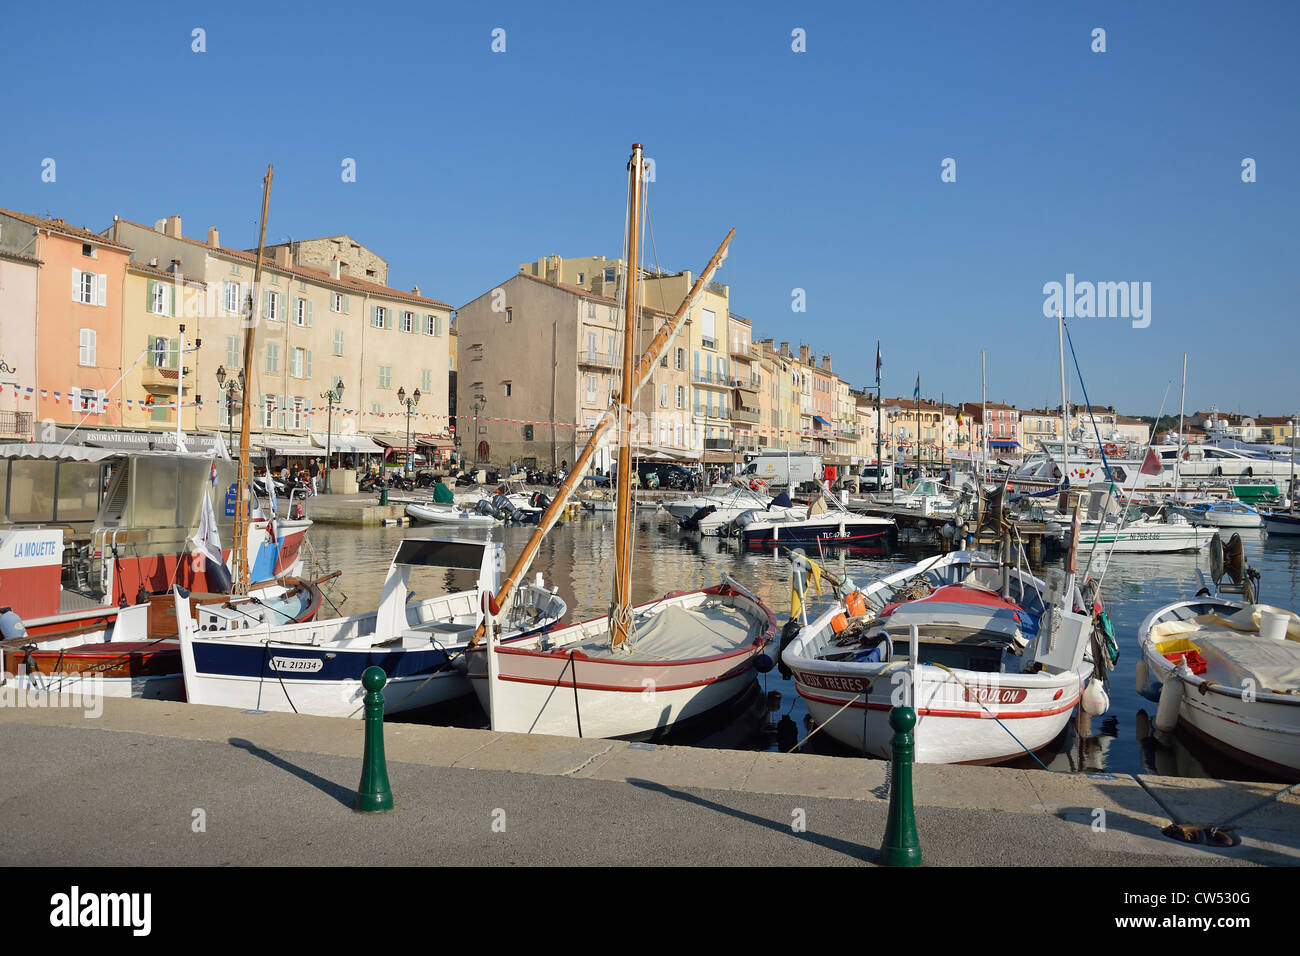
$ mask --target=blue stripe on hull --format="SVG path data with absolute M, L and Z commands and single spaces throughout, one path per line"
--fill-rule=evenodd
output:
M 203 676 L 249 677 L 290 682 L 299 680 L 316 681 L 359 681 L 366 667 L 379 666 L 391 678 L 428 676 L 448 662 L 447 651 L 437 648 L 404 650 L 400 649 L 335 650 L 319 647 L 315 648 L 250 646 L 223 642 L 194 641 L 195 670 Z M 275 669 L 269 664 L 272 658 L 321 662 L 320 670 Z
M 856 544 L 880 538 L 887 534 L 887 530 L 861 531 L 846 529 L 848 534 L 840 536 L 838 523 L 833 526 L 813 526 L 802 528 L 781 528 L 778 537 L 773 541 L 772 530 L 766 530 L 755 533 L 745 532 L 746 545 L 780 545 L 788 542 L 797 543 L 809 543 L 819 540 L 825 545 L 844 544 Z

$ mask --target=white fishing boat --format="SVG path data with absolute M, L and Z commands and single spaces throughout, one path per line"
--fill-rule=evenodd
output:
M 1115 553 L 1175 553 L 1200 551 L 1208 545 L 1215 532 L 1212 527 L 1198 527 L 1180 516 L 1174 515 L 1162 521 L 1145 517 L 1127 522 L 1116 516 L 1108 516 L 1098 521 L 1083 521 L 1079 549 L 1089 551 L 1098 548 Z M 1047 521 L 1045 530 L 1063 547 L 1069 534 L 1069 527 L 1060 521 Z
M 1287 537 L 1294 536 L 1300 536 L 1300 512 L 1274 511 L 1264 513 L 1264 526 L 1267 533 L 1270 537 L 1277 536 Z
M 894 519 L 853 513 L 839 507 L 827 508 L 825 498 L 814 500 L 805 517 L 777 515 L 762 511 L 746 512 L 732 521 L 724 533 L 741 538 L 747 547 L 761 548 L 803 543 L 818 543 L 823 546 L 856 547 L 882 543 L 898 530 Z
M 631 467 L 620 467 L 617 472 L 614 577 L 610 616 L 541 635 L 498 641 L 494 614 L 485 621 L 485 642 L 473 646 L 467 654 L 470 678 L 495 730 L 597 737 L 653 737 L 731 701 L 750 686 L 763 653 L 776 633 L 776 619 L 757 597 L 726 576 L 717 587 L 667 594 L 658 600 L 632 607 Z M 640 281 L 625 284 L 622 318 L 624 338 L 622 378 L 617 407 L 606 412 L 596 424 L 585 447 L 496 598 L 499 607 L 509 608 L 515 582 L 522 578 L 544 535 L 554 524 L 605 435 L 616 421 L 629 422 L 636 396 L 724 257 L 734 229 L 697 279 L 676 313 L 661 326 L 644 355 L 636 362 L 637 327 L 642 314 Z M 629 164 L 627 255 L 633 276 L 641 276 L 639 248 L 645 161 L 638 143 Z M 627 423 L 618 430 L 618 462 L 631 462 L 634 441 Z
M 400 543 L 387 572 L 377 610 L 335 619 L 297 623 L 245 619 L 238 609 L 220 605 L 192 606 L 190 596 L 179 589 L 174 596 L 187 701 L 194 703 L 268 711 L 288 711 L 326 716 L 359 716 L 363 693 L 361 676 L 370 665 L 382 668 L 389 677 L 383 689 L 386 713 L 394 714 L 451 700 L 470 692 L 461 655 L 483 619 L 484 602 L 496 589 L 505 561 L 504 546 L 491 541 L 450 538 L 407 538 Z M 520 588 L 500 624 L 504 637 L 528 635 L 551 628 L 568 611 L 564 601 L 539 579 Z M 475 588 L 415 600 L 412 572 L 430 569 L 477 572 Z
M 493 527 L 499 522 L 490 515 L 474 513 L 463 509 L 445 505 L 423 504 L 412 503 L 406 506 L 405 514 L 415 520 L 425 523 L 470 528 Z
M 1173 602 L 1149 614 L 1138 629 L 1142 656 L 1137 675 L 1138 693 L 1157 704 L 1156 727 L 1163 732 L 1184 729 L 1234 759 L 1292 780 L 1300 780 L 1300 618 L 1292 611 L 1255 602 L 1258 576 L 1244 566 L 1239 541 L 1228 546 L 1227 570 L 1233 585 L 1221 584 L 1225 562 L 1218 547 L 1212 548 L 1212 574 L 1219 596 L 1204 586 L 1195 598 Z M 1224 591 L 1241 597 L 1223 597 Z
M 1094 599 L 1076 584 L 1073 572 L 1053 571 L 1046 581 L 980 552 L 957 550 L 891 574 L 859 592 L 846 581 L 836 601 L 813 621 L 806 621 L 781 654 L 814 721 L 826 733 L 855 752 L 888 759 L 893 735 L 887 719 L 891 708 L 907 701 L 919 715 L 915 731 L 916 760 L 926 763 L 993 763 L 1017 758 L 1048 745 L 1062 732 L 1087 689 L 1089 713 L 1105 711 L 1104 674 L 1114 663 L 1113 646 L 1104 645 L 1104 619 L 1093 620 Z M 796 558 L 797 588 L 802 592 L 807 561 Z

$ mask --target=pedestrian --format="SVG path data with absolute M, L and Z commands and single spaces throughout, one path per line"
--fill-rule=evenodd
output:
M 318 480 L 320 469 L 320 459 L 312 459 L 309 465 L 308 471 L 309 471 L 311 487 L 313 495 L 319 493 Z

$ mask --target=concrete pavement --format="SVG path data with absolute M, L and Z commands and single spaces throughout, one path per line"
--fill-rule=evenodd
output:
M 0 784 L 0 810 L 13 824 L 0 833 L 0 862 L 11 865 L 354 865 L 360 863 L 454 865 L 622 864 L 855 865 L 876 863 L 888 806 L 884 762 L 818 756 L 711 750 L 389 723 L 385 735 L 395 810 L 369 817 L 351 811 L 360 772 L 361 722 L 287 714 L 258 714 L 170 702 L 107 699 L 98 719 L 71 708 L 0 707 L 0 749 L 8 770 Z M 1237 820 L 1243 845 L 1227 849 L 1181 844 L 1160 835 L 1170 818 L 1215 825 L 1284 788 L 1279 785 L 1105 774 L 1078 775 L 977 767 L 919 766 L 915 768 L 916 813 L 925 865 L 1202 866 L 1300 863 L 1300 796 L 1286 796 Z

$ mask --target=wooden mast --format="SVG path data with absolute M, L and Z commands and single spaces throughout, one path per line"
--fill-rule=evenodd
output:
M 619 448 L 617 474 L 616 520 L 616 562 L 610 614 L 610 643 L 617 648 L 631 637 L 631 475 L 633 468 L 631 453 L 631 417 L 633 393 L 635 388 L 633 360 L 640 309 L 638 296 L 640 279 L 639 224 L 641 208 L 643 164 L 641 143 L 633 144 L 629 168 L 629 203 L 626 274 L 624 294 L 624 336 L 622 380 L 619 397 Z
M 274 166 L 268 164 L 264 185 L 258 248 L 253 285 L 245 325 L 243 364 L 242 414 L 241 419 L 239 460 L 237 472 L 237 496 L 232 557 L 234 571 L 232 591 L 237 594 L 248 594 L 250 571 L 247 560 L 247 521 L 246 490 L 250 480 L 250 394 L 253 384 L 253 371 L 252 360 L 257 318 L 260 314 L 259 303 L 269 196 Z
M 616 420 L 611 410 L 607 410 L 597 422 L 587 443 L 527 542 L 494 597 L 494 614 L 507 603 L 514 589 L 526 574 L 540 547 L 541 542 L 560 517 L 573 491 L 582 479 L 601 440 Z M 636 366 L 636 386 L 632 396 L 633 400 L 650 377 L 654 364 L 660 359 L 679 330 L 685 317 L 727 256 L 729 244 L 736 232 L 732 227 L 679 306 L 675 314 L 662 325 Z M 475 634 L 474 642 L 483 636 L 484 629 L 481 623 Z

